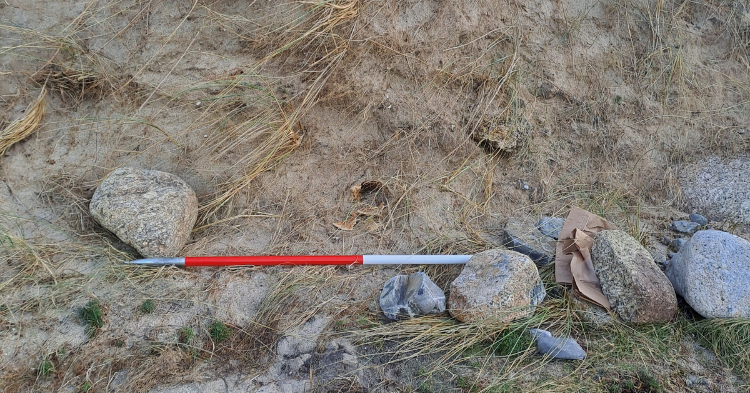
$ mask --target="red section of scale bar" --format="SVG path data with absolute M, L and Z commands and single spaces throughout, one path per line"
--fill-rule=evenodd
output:
M 275 265 L 342 265 L 363 264 L 363 255 L 350 255 L 348 256 L 233 256 L 189 257 L 185 257 L 185 266 L 223 266 L 246 265 L 262 266 Z

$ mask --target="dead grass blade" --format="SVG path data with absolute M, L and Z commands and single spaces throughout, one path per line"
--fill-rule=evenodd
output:
M 4 155 L 7 150 L 14 144 L 21 141 L 31 135 L 37 128 L 43 119 L 45 111 L 45 106 L 46 88 L 43 87 L 37 99 L 28 106 L 25 116 L 12 122 L 4 129 L 0 135 L 0 156 Z

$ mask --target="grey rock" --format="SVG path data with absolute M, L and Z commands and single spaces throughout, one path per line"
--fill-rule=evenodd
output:
M 664 266 L 666 265 L 667 260 L 666 256 L 662 253 L 654 250 L 655 251 L 650 251 L 650 253 L 654 261 L 657 265 Z
M 312 352 L 315 348 L 318 338 L 328 323 L 328 319 L 317 316 L 314 316 L 296 329 L 287 333 L 287 335 L 280 339 L 277 345 L 277 353 L 280 358 L 287 359 L 294 358 Z
M 750 224 L 750 175 L 750 156 L 745 156 L 726 161 L 723 161 L 717 157 L 711 157 L 683 171 L 679 180 L 682 190 L 682 196 L 688 208 L 705 213 L 708 218 L 715 221 L 731 221 L 744 224 Z
M 96 221 L 126 243 L 132 246 L 144 257 L 175 257 L 189 238 L 197 217 L 198 202 L 195 193 L 188 184 L 178 177 L 168 173 L 152 170 L 143 170 L 132 168 L 119 168 L 107 177 L 95 191 L 90 204 L 90 211 Z
M 557 359 L 578 360 L 584 360 L 586 356 L 586 352 L 582 348 L 577 342 L 577 341 L 571 338 L 559 338 L 555 337 L 548 331 L 540 329 L 530 329 L 529 332 L 535 340 L 537 344 L 537 348 L 539 353 L 550 356 Z
M 551 238 L 557 240 L 565 222 L 565 218 L 551 217 L 545 216 L 536 223 L 536 227 L 542 234 Z
M 165 386 L 158 386 L 151 389 L 148 393 L 216 393 L 239 392 L 255 392 L 257 388 L 256 383 L 253 379 L 247 378 L 244 374 L 238 373 L 236 374 L 223 375 L 219 378 L 206 380 L 202 380 Z M 282 392 L 294 392 L 291 390 L 285 390 Z M 185 379 L 191 379 L 187 375 Z M 77 393 L 81 390 L 75 390 Z M 299 393 L 303 390 L 297 390 Z
M 750 256 L 750 242 L 726 232 L 714 230 L 698 231 L 672 258 L 666 272 L 675 289 L 696 312 L 707 318 L 728 318 L 733 317 L 750 318 Z
M 702 227 L 708 226 L 708 222 L 707 218 L 699 214 L 694 213 L 690 213 L 689 216 L 690 221 L 691 221 L 698 224 Z
M 380 306 L 386 316 L 390 319 L 396 320 L 407 316 L 412 317 L 430 314 L 440 313 L 445 311 L 445 297 L 444 293 L 437 285 L 433 283 L 425 273 L 421 272 L 417 272 L 409 275 L 400 275 L 393 277 L 386 282 L 381 293 L 380 300 Z
M 671 320 L 677 312 L 677 302 L 674 290 L 668 279 L 655 263 L 649 252 L 634 238 L 625 232 L 617 230 L 604 230 L 596 235 L 591 251 L 592 262 L 604 294 L 612 307 L 622 320 L 632 323 L 644 323 L 665 322 Z
M 555 260 L 555 253 L 556 241 L 552 238 L 543 234 L 536 226 L 534 222 L 527 220 L 509 219 L 503 231 L 502 240 L 502 245 L 510 250 L 518 252 L 528 256 L 539 266 L 546 265 Z
M 500 323 L 532 315 L 536 306 L 542 302 L 546 293 L 536 266 L 528 256 L 512 251 L 500 249 L 493 249 L 473 255 L 460 274 L 452 283 L 448 303 L 449 310 L 452 316 L 460 321 L 469 322 L 485 319 L 492 319 Z
M 695 232 L 700 229 L 700 225 L 694 222 L 682 220 L 676 220 L 678 221 L 673 221 L 671 226 L 673 230 L 678 232 L 692 235 Z
M 331 340 L 325 347 L 325 351 L 316 354 L 315 371 L 315 376 L 319 381 L 321 385 L 325 385 L 343 376 L 356 376 L 360 370 L 360 360 L 354 345 L 349 341 L 342 338 Z
M 675 251 L 679 251 L 681 248 L 686 242 L 686 240 L 681 238 L 674 238 L 670 244 L 670 245 Z
M 665 236 L 662 236 L 660 239 L 660 243 L 666 246 L 668 246 L 672 243 L 671 242 L 669 238 Z
M 605 309 L 599 306 L 578 298 L 575 294 L 570 293 L 568 297 L 571 307 L 583 321 L 596 327 L 600 327 L 608 325 L 618 319 L 614 313 L 610 313 Z
M 311 387 L 308 379 L 285 379 L 287 380 L 274 381 L 271 383 L 263 386 L 254 392 L 256 393 L 304 393 L 309 392 Z
M 151 393 L 190 393 L 213 392 L 227 392 L 227 384 L 221 379 L 215 379 L 215 380 L 200 382 L 194 382 L 165 387 L 157 387 L 149 391 Z

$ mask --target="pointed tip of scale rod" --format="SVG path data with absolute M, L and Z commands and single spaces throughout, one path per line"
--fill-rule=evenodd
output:
M 185 258 L 145 258 L 124 262 L 127 264 L 141 265 L 150 266 L 168 266 L 172 265 L 179 266 L 185 266 Z

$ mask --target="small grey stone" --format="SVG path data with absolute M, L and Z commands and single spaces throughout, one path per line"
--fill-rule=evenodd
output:
M 634 238 L 625 232 L 617 230 L 603 230 L 595 236 L 591 252 L 593 266 L 601 285 L 602 291 L 613 309 L 624 321 L 632 323 L 643 323 L 666 322 L 672 319 L 677 312 L 677 298 L 669 280 L 654 262 L 648 251 Z
M 464 267 L 462 273 L 452 282 L 448 304 L 451 315 L 460 321 L 469 322 L 496 317 L 498 323 L 507 322 L 515 319 L 527 317 L 533 314 L 536 305 L 540 304 L 547 295 L 536 266 L 528 256 L 512 251 L 500 249 L 494 249 L 475 254 Z
M 664 266 L 666 265 L 666 260 L 667 260 L 666 256 L 662 253 L 654 250 L 655 251 L 650 251 L 655 263 L 657 263 L 657 265 Z
M 696 233 L 672 258 L 666 272 L 675 289 L 695 311 L 706 318 L 750 318 L 750 242 L 729 233 L 715 230 L 704 230 Z
M 704 227 L 708 225 L 708 219 L 703 216 L 699 214 L 695 213 L 690 213 L 689 216 L 690 221 L 691 221 L 698 224 L 702 227 Z
M 671 242 L 669 238 L 665 236 L 663 236 L 659 239 L 660 241 L 660 243 L 666 246 L 669 246 Z
M 532 221 L 519 219 L 509 219 L 505 226 L 502 237 L 502 245 L 510 250 L 515 251 L 530 257 L 536 265 L 541 266 L 546 265 L 555 260 L 556 241 L 552 238 L 543 234 Z
M 535 225 L 538 230 L 543 234 L 553 239 L 558 240 L 559 238 L 559 234 L 561 231 L 565 222 L 565 218 L 552 217 L 544 216 Z
M 538 352 L 542 354 L 551 356 L 552 358 L 572 360 L 584 360 L 586 356 L 586 352 L 582 348 L 577 342 L 577 341 L 571 338 L 561 338 L 553 337 L 550 332 L 540 329 L 530 329 L 529 332 L 536 341 Z
M 175 257 L 188 239 L 197 217 L 198 202 L 195 194 L 191 187 L 177 176 L 160 171 L 129 168 L 119 168 L 107 177 L 96 189 L 90 203 L 90 210 L 94 219 L 126 243 L 132 246 L 144 257 Z
M 686 240 L 681 238 L 674 238 L 670 244 L 672 248 L 676 251 L 679 251 L 682 246 L 686 243 Z
M 598 328 L 612 323 L 618 319 L 614 313 L 610 313 L 605 309 L 599 306 L 584 300 L 580 299 L 576 295 L 569 293 L 568 298 L 572 310 L 574 310 L 581 319 L 581 320 Z
M 444 293 L 437 285 L 433 283 L 425 273 L 421 272 L 417 272 L 409 275 L 400 275 L 393 277 L 386 282 L 382 290 L 379 303 L 386 317 L 395 320 L 405 316 L 412 317 L 430 314 L 440 313 L 445 311 L 445 297 Z
M 694 222 L 682 220 L 672 221 L 672 229 L 678 232 L 693 235 L 699 228 L 700 230 L 700 225 Z

